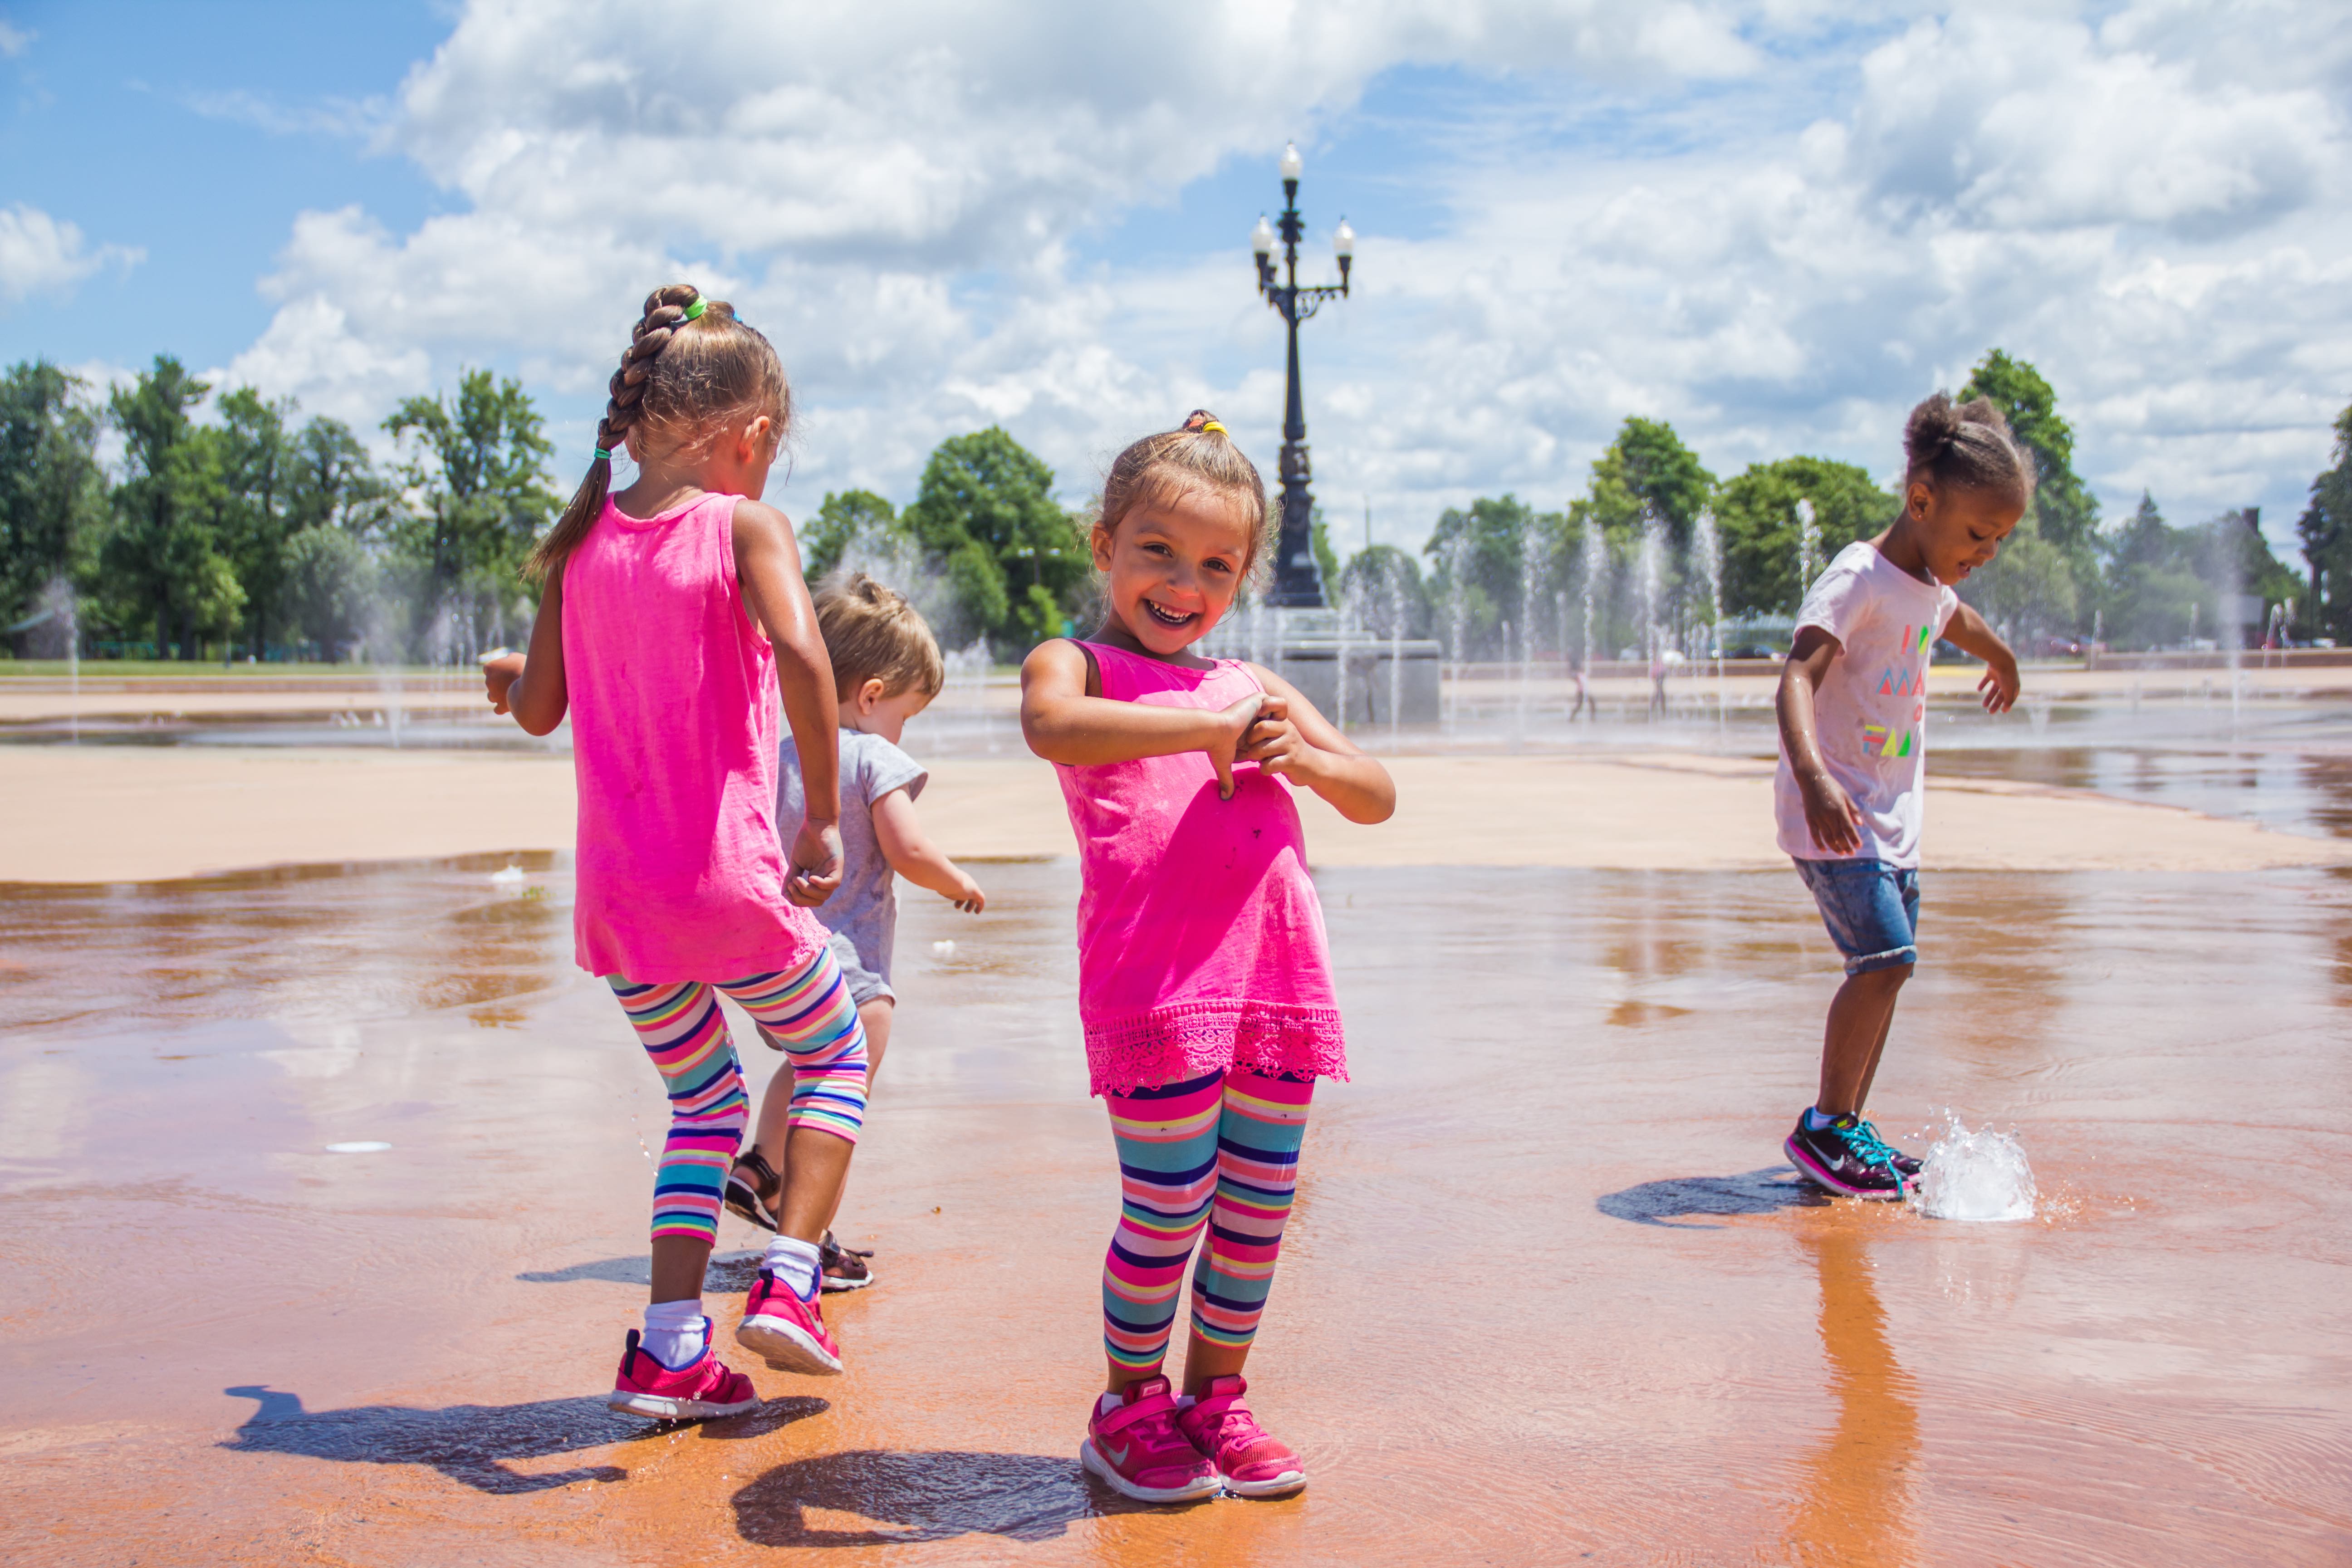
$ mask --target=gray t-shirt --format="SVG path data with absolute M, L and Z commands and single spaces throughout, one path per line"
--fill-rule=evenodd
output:
M 855 946 L 861 967 L 887 982 L 890 973 L 897 910 L 894 873 L 878 842 L 871 814 L 872 805 L 895 789 L 906 788 L 910 799 L 919 796 L 929 777 L 927 770 L 893 743 L 877 735 L 845 729 L 838 731 L 841 814 L 839 827 L 844 847 L 844 876 L 838 888 L 814 912 L 828 929 L 846 936 Z M 780 745 L 778 826 L 784 836 L 796 832 L 804 814 L 804 790 L 794 742 L 787 733 Z

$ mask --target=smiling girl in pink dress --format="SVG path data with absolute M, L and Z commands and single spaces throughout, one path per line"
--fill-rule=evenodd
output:
M 1082 1463 L 1120 1492 L 1150 1501 L 1291 1493 L 1306 1485 L 1298 1456 L 1255 1424 L 1241 1374 L 1275 1272 L 1315 1079 L 1347 1075 L 1318 900 L 1307 873 L 1294 788 L 1308 787 L 1354 822 L 1380 823 L 1395 806 L 1390 776 L 1276 674 L 1239 660 L 1204 658 L 1190 651 L 1226 614 L 1261 551 L 1266 514 L 1263 479 L 1211 415 L 1196 410 L 1181 429 L 1135 442 L 1112 464 L 1091 542 L 1107 611 L 1091 638 L 1043 643 L 1023 667 L 1023 726 L 1033 751 L 1055 763 L 1081 852 L 1080 998 L 1092 1087 L 1108 1104 L 1125 1198 L 1102 1278 L 1108 1387 L 1090 1411 Z M 1205 1226 L 1210 1236 L 1192 1270 L 1191 1331 L 1181 1397 L 1161 1373 L 1186 1266 Z

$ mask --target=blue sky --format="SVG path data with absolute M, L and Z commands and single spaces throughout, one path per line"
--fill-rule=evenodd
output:
M 424 5 L 0 4 L 8 190 L 0 194 L 0 356 L 44 355 L 102 379 L 163 353 L 362 426 L 473 363 L 522 375 L 548 410 L 568 483 L 643 289 L 684 275 L 724 289 L 779 342 L 805 411 L 786 505 L 853 483 L 908 499 L 925 452 L 943 436 L 1000 421 L 1053 461 L 1075 499 L 1120 443 L 1206 403 L 1271 467 L 1281 392 L 1279 325 L 1252 294 L 1246 230 L 1278 197 L 1272 163 L 1287 135 L 1307 150 L 1308 276 L 1329 276 L 1328 230 L 1344 212 L 1360 233 L 1357 296 L 1307 328 L 1308 415 L 1320 495 L 1342 517 L 1370 502 L 1381 538 L 1415 544 L 1443 507 L 1503 489 L 1563 506 L 1627 414 L 1671 419 L 1717 472 L 1801 450 L 1891 469 L 1903 410 L 1998 343 L 2042 366 L 2079 428 L 2078 463 L 2113 515 L 2149 487 L 2178 521 L 2253 502 L 2283 542 L 2352 386 L 2351 42 L 2332 6 L 2270 0 L 1970 8 L 1796 0 L 1393 0 L 1382 6 L 1222 5 L 1111 12 L 1059 0 L 998 8 L 901 0 L 858 10 L 687 0 L 648 37 L 643 9 L 587 0 Z

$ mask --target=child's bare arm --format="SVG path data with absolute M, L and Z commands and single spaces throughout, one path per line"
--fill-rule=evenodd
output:
M 2014 654 L 1976 610 L 1962 602 L 1945 628 L 1944 637 L 1964 652 L 1983 659 L 1988 668 L 1979 684 L 1984 709 L 1991 714 L 2008 710 L 2017 699 L 2021 683 Z
M 511 714 L 525 732 L 542 737 L 560 726 L 568 710 L 568 690 L 563 662 L 562 635 L 562 573 L 560 568 L 547 578 L 532 628 L 529 655 L 509 654 L 484 661 L 487 695 L 496 712 Z
M 748 499 L 738 499 L 733 514 L 732 539 L 738 578 L 746 608 L 774 647 L 783 711 L 795 744 L 803 784 L 804 816 L 789 847 L 786 894 L 792 902 L 806 907 L 822 903 L 838 885 L 844 866 L 838 831 L 838 715 L 835 679 L 802 574 L 797 549 L 788 520 L 775 509 Z
M 1784 668 L 1775 705 L 1782 743 L 1802 795 L 1810 835 L 1816 846 L 1837 855 L 1851 855 L 1860 847 L 1860 810 L 1829 772 L 1817 741 L 1813 699 L 1823 678 L 1842 649 L 1838 640 L 1818 626 L 1800 628 Z
M 1265 771 L 1287 776 L 1312 790 L 1350 821 L 1369 825 L 1384 821 L 1394 813 L 1396 797 L 1393 781 L 1381 763 L 1362 752 L 1287 682 L 1265 668 L 1250 667 L 1268 693 L 1266 705 L 1259 713 L 1239 754 L 1243 760 L 1257 761 Z
M 1047 761 L 1076 765 L 1108 763 L 1194 751 L 1207 752 L 1218 777 L 1221 799 L 1232 798 L 1231 769 L 1237 749 L 1265 698 L 1255 694 L 1222 710 L 1173 708 L 1110 700 L 1088 695 L 1087 655 L 1066 638 L 1042 642 L 1024 662 L 1021 716 L 1024 739 L 1034 753 Z
M 985 895 L 980 886 L 927 837 L 909 794 L 904 787 L 890 791 L 872 804 L 871 815 L 879 847 L 895 873 L 950 900 L 961 910 L 977 914 L 984 908 Z

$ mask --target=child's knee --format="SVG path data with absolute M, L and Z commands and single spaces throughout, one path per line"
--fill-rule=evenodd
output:
M 1916 967 L 1916 957 L 1889 956 L 1885 959 L 1850 971 L 1846 984 L 1856 990 L 1885 994 L 1899 991 L 1911 976 Z

